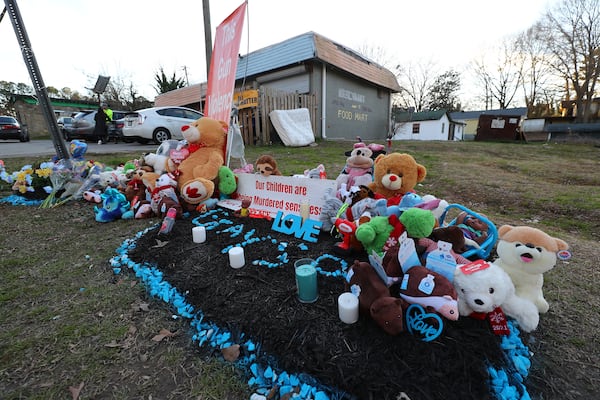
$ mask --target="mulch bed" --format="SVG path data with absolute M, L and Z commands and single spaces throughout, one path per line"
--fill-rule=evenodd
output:
M 338 240 L 327 233 L 321 233 L 316 244 L 273 231 L 269 219 L 235 217 L 229 210 L 218 208 L 212 212 L 192 215 L 176 222 L 171 234 L 159 235 L 157 230 L 149 231 L 137 240 L 137 246 L 130 253 L 130 259 L 137 263 L 148 262 L 153 264 L 164 274 L 164 279 L 185 296 L 186 301 L 204 314 L 204 318 L 231 331 L 234 342 L 252 339 L 260 348 L 259 362 L 264 362 L 286 372 L 311 377 L 335 399 L 397 399 L 404 392 L 411 400 L 428 399 L 495 399 L 489 388 L 488 365 L 503 369 L 507 361 L 499 345 L 500 340 L 491 331 L 487 322 L 464 317 L 454 322 L 446 321 L 443 334 L 432 342 L 425 342 L 407 332 L 394 336 L 387 335 L 367 316 L 361 316 L 357 323 L 348 326 L 338 319 L 337 296 L 345 291 L 344 278 L 332 272 L 343 269 L 341 260 L 331 256 L 320 260 L 319 267 L 334 274 L 319 274 L 318 279 L 319 299 L 313 304 L 304 304 L 297 301 L 293 263 L 297 259 L 307 257 L 316 259 L 325 254 L 334 255 L 333 246 Z M 229 267 L 227 250 L 229 246 L 244 243 L 246 265 L 239 270 Z M 207 225 L 207 242 L 199 244 L 192 242 L 191 228 L 199 224 Z M 364 259 L 365 254 L 342 258 L 350 266 L 356 257 Z

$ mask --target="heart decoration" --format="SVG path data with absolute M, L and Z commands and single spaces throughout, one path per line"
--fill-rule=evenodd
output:
M 183 148 L 179 150 L 171 150 L 170 155 L 170 159 L 176 164 L 180 164 L 183 160 L 187 158 L 189 154 L 188 150 L 184 148 Z
M 421 340 L 428 342 L 437 338 L 443 332 L 443 322 L 440 316 L 435 313 L 427 313 L 421 305 L 417 304 L 411 304 L 408 308 L 406 314 L 406 324 L 408 331 L 412 334 L 421 338 Z

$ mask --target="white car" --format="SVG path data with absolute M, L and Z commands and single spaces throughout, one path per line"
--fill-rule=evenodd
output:
M 201 118 L 204 114 L 195 110 L 183 107 L 166 106 L 149 108 L 127 113 L 122 120 L 124 124 L 122 129 L 124 142 L 130 142 L 137 141 L 142 144 L 146 144 L 151 141 L 157 144 L 169 139 L 182 140 L 181 127 Z

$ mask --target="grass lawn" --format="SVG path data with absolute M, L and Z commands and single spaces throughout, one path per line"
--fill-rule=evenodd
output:
M 248 399 L 252 392 L 238 370 L 224 360 L 200 357 L 190 336 L 187 321 L 173 316 L 173 312 L 161 302 L 151 298 L 133 274 L 114 275 L 108 261 L 123 241 L 159 221 L 155 220 L 120 220 L 105 224 L 95 222 L 91 203 L 79 201 L 48 209 L 0 203 L 0 394 L 6 399 L 64 399 L 80 392 L 80 399 Z M 535 226 L 570 243 L 573 260 L 558 265 L 546 275 L 544 291 L 551 310 L 542 316 L 539 328 L 530 337 L 533 364 L 527 385 L 533 398 L 554 399 L 597 398 L 600 394 L 600 373 L 599 334 L 595 322 L 600 320 L 598 256 L 597 247 L 600 231 L 600 148 L 586 145 L 460 142 L 394 142 L 392 151 L 409 153 L 427 169 L 427 177 L 416 189 L 419 194 L 430 194 L 487 215 L 498 226 L 503 224 Z M 246 160 L 252 164 L 261 154 L 273 154 L 283 175 L 295 174 L 324 163 L 328 177 L 334 180 L 346 162 L 344 152 L 352 148 L 352 142 L 318 142 L 316 146 L 293 148 L 278 146 L 246 148 Z M 97 155 L 88 154 L 88 158 L 113 166 L 140 156 L 136 154 Z M 45 159 L 10 158 L 3 161 L 8 172 Z M 11 194 L 9 185 L 0 180 L 0 196 Z M 170 333 L 157 338 L 163 328 Z

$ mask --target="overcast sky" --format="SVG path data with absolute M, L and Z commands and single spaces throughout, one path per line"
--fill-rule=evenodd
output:
M 155 98 L 154 76 L 161 66 L 169 76 L 174 72 L 185 78 L 185 70 L 190 84 L 207 81 L 205 56 L 202 0 L 16 0 L 45 84 L 60 89 L 66 86 L 86 94 L 85 87 L 93 87 L 98 75 L 117 77 L 134 83 L 141 94 L 150 99 Z M 398 0 L 304 0 L 300 1 L 278 0 L 249 0 L 239 54 L 245 54 L 309 31 L 313 31 L 352 49 L 368 47 L 384 49 L 387 56 L 398 63 L 430 59 L 441 66 L 463 71 L 466 65 L 484 49 L 510 35 L 529 28 L 554 0 L 505 0 L 501 2 L 486 0 L 420 0 L 416 1 Z M 0 80 L 31 84 L 10 20 L 6 14 L 0 25 Z M 212 0 L 210 4 L 213 41 L 216 27 L 244 1 L 240 0 Z

